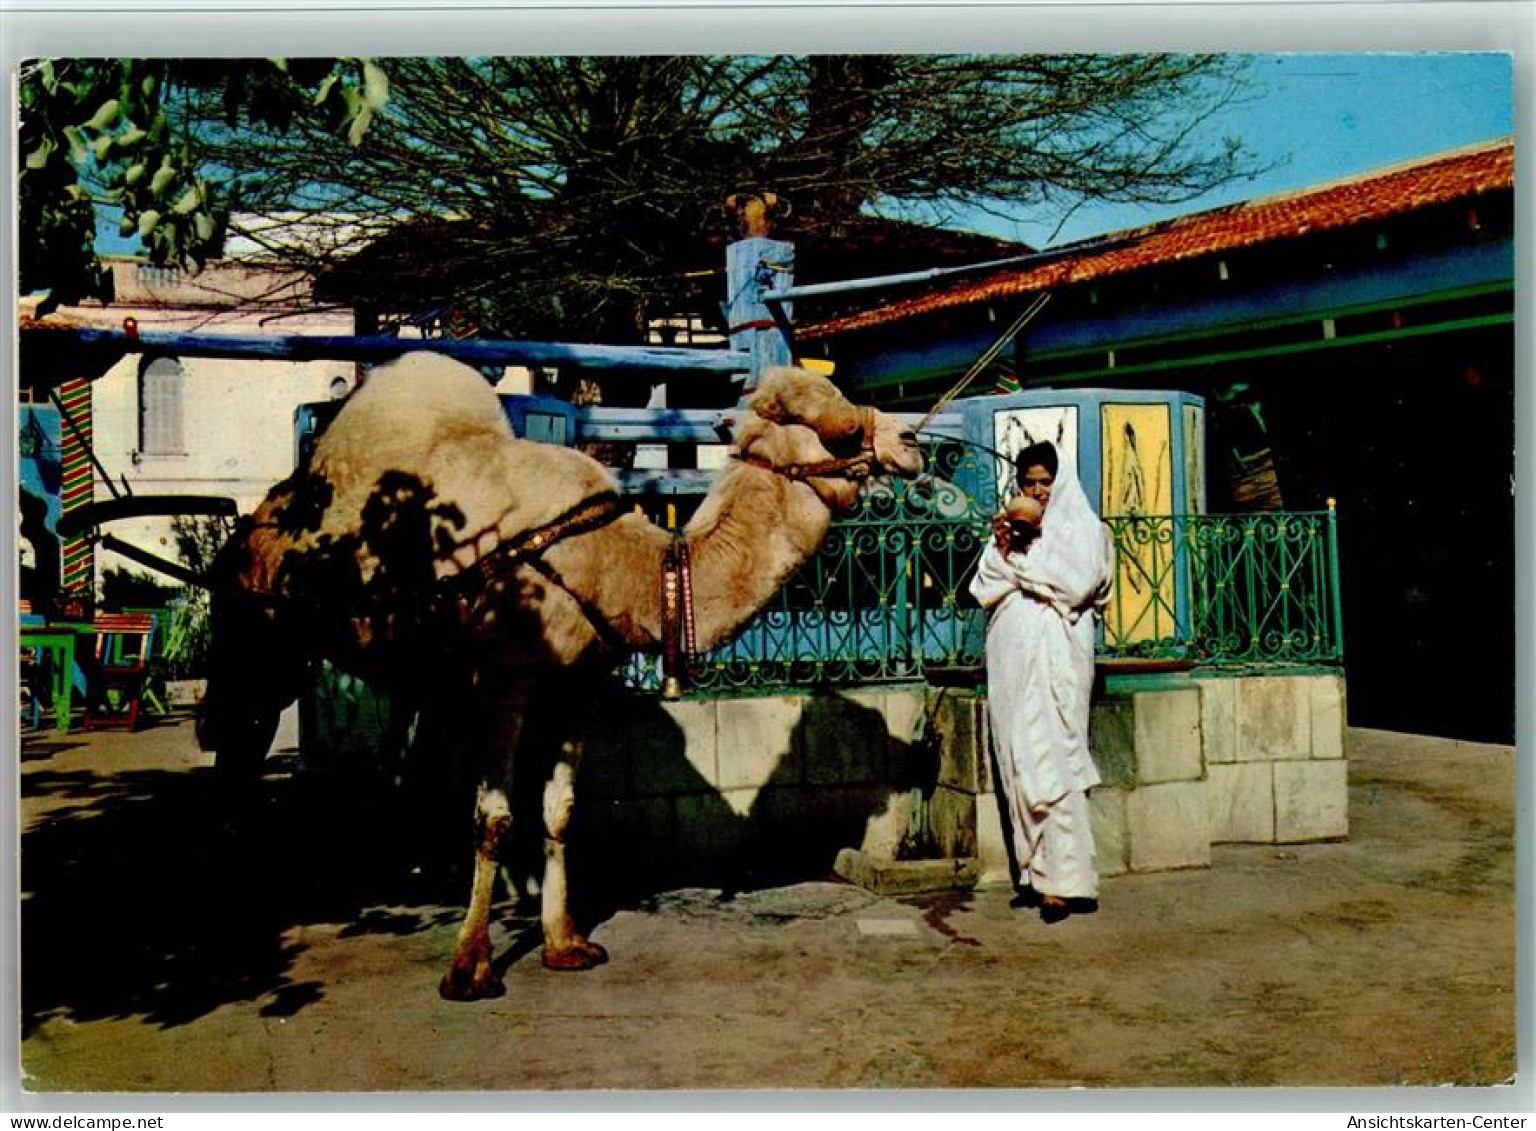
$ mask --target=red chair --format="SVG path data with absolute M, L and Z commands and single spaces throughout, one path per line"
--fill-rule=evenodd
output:
M 94 619 L 95 643 L 94 654 L 87 676 L 87 702 L 83 725 L 86 730 L 120 726 L 132 731 L 136 726 L 149 675 L 154 631 L 154 617 L 146 613 L 103 613 Z

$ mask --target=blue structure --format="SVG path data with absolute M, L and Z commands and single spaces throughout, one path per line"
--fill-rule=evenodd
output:
M 1136 513 L 1115 505 L 1111 491 L 1121 470 L 1153 481 L 1143 495 L 1141 513 L 1167 515 L 1205 512 L 1205 398 L 1182 391 L 1077 388 L 1030 390 L 1017 393 L 972 398 L 958 402 L 966 443 L 995 454 L 995 475 L 959 481 L 979 504 L 995 510 L 1006 496 L 1013 474 L 1012 459 L 1025 444 L 1048 439 L 1056 445 L 1063 459 L 1075 468 L 1086 495 L 1102 515 Z M 1142 425 L 1143 434 L 1135 449 L 1127 449 L 1124 430 Z M 1127 468 L 1122 465 L 1135 454 L 1146 467 Z
M 22 490 L 46 501 L 46 528 L 52 533 L 62 512 L 62 429 L 59 411 L 55 406 L 38 404 L 21 404 L 18 413 L 18 434 L 19 484 Z
M 53 405 L 21 404 L 18 413 L 18 500 L 21 522 L 19 540 L 31 546 L 32 564 L 22 572 L 20 596 L 43 608 L 47 608 L 62 586 L 62 545 L 56 531 L 62 512 L 63 464 L 61 413 Z

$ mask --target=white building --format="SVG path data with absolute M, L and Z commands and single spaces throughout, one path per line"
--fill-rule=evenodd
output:
M 135 495 L 213 495 L 233 498 L 242 514 L 253 510 L 273 484 L 292 472 L 296 457 L 294 414 L 296 406 L 347 394 L 356 379 L 352 362 L 233 360 L 148 352 L 127 354 L 91 386 L 93 446 L 98 461 L 93 496 L 99 501 L 113 497 L 102 472 Z M 217 262 L 194 274 L 122 259 L 108 261 L 114 273 L 116 300 L 111 306 L 86 305 L 62 308 L 51 317 L 75 326 L 116 329 L 132 321 L 139 331 L 215 334 L 350 335 L 352 312 L 315 310 L 307 277 Z M 109 533 L 161 557 L 176 558 L 169 517 L 114 521 Z M 141 568 L 107 549 L 99 550 L 96 563 L 97 579 L 106 567 Z

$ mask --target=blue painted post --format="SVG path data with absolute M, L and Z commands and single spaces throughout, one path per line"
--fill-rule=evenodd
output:
M 749 235 L 727 247 L 727 313 L 731 349 L 749 354 L 749 369 L 742 392 L 743 400 L 757 388 L 761 374 L 768 368 L 792 363 L 792 351 L 784 330 L 792 316 L 791 303 L 779 304 L 778 321 L 774 309 L 761 301 L 761 294 L 793 285 L 794 244 L 757 235 Z

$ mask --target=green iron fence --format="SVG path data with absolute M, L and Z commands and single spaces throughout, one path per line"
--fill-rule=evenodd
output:
M 1101 655 L 1121 657 L 1184 658 L 1200 664 L 1236 666 L 1274 664 L 1339 665 L 1343 657 L 1335 510 L 1316 512 L 1269 512 L 1256 514 L 1107 517 L 1117 545 L 1117 578 L 1110 604 L 1105 613 Z
M 690 695 L 769 693 L 790 686 L 903 682 L 921 679 L 934 667 L 973 667 L 980 648 L 978 610 L 964 590 L 990 524 L 988 513 L 952 480 L 974 467 L 972 454 L 956 443 L 929 454 L 934 473 L 912 481 L 882 480 L 871 483 L 854 512 L 834 523 L 819 552 L 806 563 L 732 642 L 692 660 L 687 681 Z M 660 660 L 655 656 L 633 656 L 624 672 L 631 685 L 653 689 L 662 686 Z
M 968 594 L 968 583 L 990 529 L 990 514 L 954 481 L 974 482 L 976 452 L 955 443 L 936 453 L 932 473 L 914 481 L 882 481 L 871 486 L 855 513 L 835 523 L 821 549 L 734 641 L 692 660 L 686 682 L 690 696 L 772 693 L 788 687 L 906 682 L 984 666 L 985 614 Z M 1108 517 L 1117 542 L 1117 579 L 1101 633 L 1100 657 L 1176 659 L 1209 666 L 1336 665 L 1342 661 L 1335 512 Z M 659 658 L 635 656 L 623 672 L 630 685 L 654 690 L 663 684 Z

